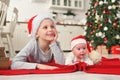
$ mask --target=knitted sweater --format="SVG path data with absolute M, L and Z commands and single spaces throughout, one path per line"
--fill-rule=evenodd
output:
M 46 55 L 39 47 L 38 41 L 35 39 L 31 39 L 30 43 L 29 41 L 28 44 L 15 56 L 12 60 L 11 69 L 35 69 L 37 64 L 38 63 L 45 64 L 43 63 L 48 63 L 52 61 L 54 58 L 55 63 L 60 64 L 64 64 L 64 59 L 62 51 L 58 43 L 59 42 L 55 42 L 49 45 L 50 47 L 50 49 L 48 53 Z M 28 58 L 30 58 L 30 59 L 28 63 Z

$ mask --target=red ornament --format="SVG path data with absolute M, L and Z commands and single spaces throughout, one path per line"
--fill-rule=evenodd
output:
M 114 27 L 117 27 L 117 23 L 115 21 L 113 24 Z
M 96 10 L 95 9 L 93 13 L 96 14 Z
M 88 39 L 90 39 L 90 36 L 88 36 Z
M 89 27 L 90 25 L 89 21 L 87 24 L 86 22 L 86 26 Z
M 93 32 L 90 32 L 90 34 L 93 34 Z
M 105 22 L 108 22 L 108 19 L 106 17 Z
M 108 41 L 108 39 L 106 38 L 104 38 L 104 43 L 107 43 Z
M 97 7 L 99 3 L 97 2 L 95 2 L 94 7 Z
M 105 14 L 105 11 L 103 9 L 103 14 Z
M 108 11 L 108 7 L 104 6 L 106 7 L 102 8 L 106 11 Z
M 109 11 L 106 11 L 105 14 L 111 14 L 113 12 Z
M 98 24 L 98 27 L 101 28 L 102 26 L 102 24 Z

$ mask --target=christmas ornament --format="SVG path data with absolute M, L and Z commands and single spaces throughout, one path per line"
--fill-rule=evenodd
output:
M 99 34 L 98 33 L 95 34 L 98 38 Z
M 115 38 L 117 39 L 120 39 L 120 36 L 118 35 L 117 34 Z
M 108 29 L 108 27 L 104 27 L 104 31 L 107 31 Z
M 115 21 L 113 24 L 114 27 L 117 27 L 117 23 Z
M 112 3 L 116 2 L 114 1 L 116 0 L 111 0 Z
M 100 0 L 99 5 L 103 5 L 103 1 L 101 1 Z
M 99 3 L 97 2 L 95 2 L 94 7 L 97 7 Z
M 107 43 L 108 41 L 108 39 L 106 38 L 104 38 L 104 43 Z
M 112 6 L 108 6 L 108 9 L 112 9 Z
M 99 32 L 98 35 L 101 36 L 102 36 L 102 32 Z
M 116 9 L 116 6 L 114 5 L 112 5 L 112 9 Z

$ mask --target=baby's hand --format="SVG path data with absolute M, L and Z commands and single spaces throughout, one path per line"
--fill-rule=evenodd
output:
M 53 69 L 57 69 L 59 68 L 55 66 L 51 66 L 43 64 L 37 64 L 36 68 L 39 69 L 44 69 L 42 70 L 46 69 L 53 70 Z

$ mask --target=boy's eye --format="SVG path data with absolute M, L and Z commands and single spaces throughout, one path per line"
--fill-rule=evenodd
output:
M 53 26 L 51 26 L 51 28 L 56 28 Z
M 43 29 L 47 29 L 47 26 L 44 26 Z

